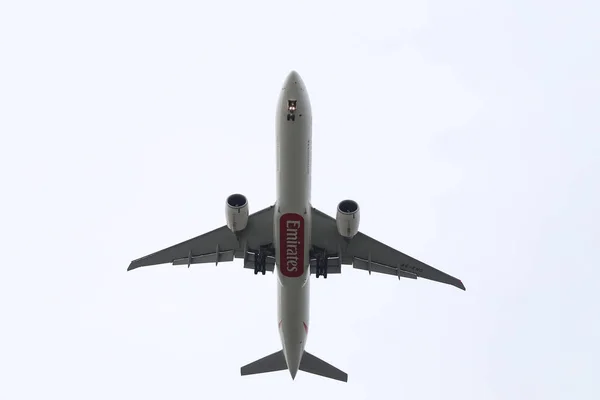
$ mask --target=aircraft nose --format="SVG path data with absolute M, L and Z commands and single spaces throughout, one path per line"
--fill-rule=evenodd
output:
M 290 113 L 298 114 L 298 118 L 304 116 L 303 120 L 310 118 L 311 108 L 309 99 L 304 82 L 298 73 L 294 69 L 286 76 L 278 102 L 278 109 L 283 121 L 290 121 L 289 117 Z M 293 122 L 296 119 L 292 119 Z
M 294 70 L 292 70 L 288 75 L 286 78 L 284 86 L 287 88 L 293 88 L 294 86 L 298 86 L 302 87 L 303 86 L 303 82 L 299 74 Z

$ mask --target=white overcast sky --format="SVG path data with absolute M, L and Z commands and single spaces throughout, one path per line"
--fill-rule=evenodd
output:
M 0 135 L 2 268 L 0 278 L 0 399 L 203 399 L 207 398 L 288 399 L 600 399 L 600 275 L 598 247 L 600 240 L 600 104 L 599 7 L 596 2 L 488 1 L 130 1 L 5 1 L 0 5 Z M 361 231 L 464 280 L 467 292 L 425 280 L 407 281 L 346 269 L 342 275 L 313 281 L 309 351 L 349 373 L 346 385 L 300 372 L 294 382 L 287 372 L 241 378 L 240 366 L 280 349 L 276 317 L 275 275 L 255 276 L 237 263 L 180 268 L 165 265 L 126 272 L 129 261 L 225 224 L 224 201 L 231 192 L 245 193 L 254 212 L 275 202 L 274 113 L 281 83 L 292 68 L 301 73 L 311 97 L 314 116 L 313 205 L 332 215 L 340 199 L 353 198 L 362 206 Z

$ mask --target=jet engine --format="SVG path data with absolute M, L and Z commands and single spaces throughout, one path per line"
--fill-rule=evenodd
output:
M 227 225 L 230 230 L 235 233 L 244 230 L 248 222 L 249 213 L 248 202 L 245 196 L 241 194 L 231 194 L 226 201 L 226 215 Z
M 338 205 L 336 217 L 336 222 L 338 233 L 342 236 L 348 238 L 352 238 L 358 233 L 360 217 L 360 210 L 357 202 L 350 200 L 343 200 Z

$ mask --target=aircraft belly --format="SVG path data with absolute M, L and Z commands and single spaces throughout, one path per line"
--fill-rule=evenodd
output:
M 309 283 L 303 286 L 284 286 L 278 283 L 278 296 L 279 302 L 278 307 L 279 331 L 286 358 L 294 358 L 301 355 L 307 340 L 309 321 Z
M 278 298 L 278 324 L 284 353 L 288 367 L 293 377 L 298 369 L 303 354 L 308 331 L 309 317 L 309 288 L 312 215 L 310 202 L 311 196 L 311 154 L 312 120 L 310 102 L 301 82 L 292 74 L 292 79 L 285 87 L 280 96 L 276 124 L 276 181 L 277 201 L 275 205 L 274 232 Z
M 277 267 L 277 273 L 280 283 L 285 286 L 304 286 L 310 274 L 310 235 L 311 231 L 310 192 L 310 145 L 311 131 L 309 119 L 292 123 L 281 121 L 278 127 L 277 142 L 278 153 L 277 188 L 277 199 L 274 222 L 275 244 L 275 255 Z
M 310 253 L 311 213 L 305 213 L 303 209 L 302 212 L 276 212 L 275 223 L 275 229 L 277 240 L 275 250 L 276 256 L 277 274 L 280 284 L 286 287 L 301 287 L 305 285 L 310 275 Z

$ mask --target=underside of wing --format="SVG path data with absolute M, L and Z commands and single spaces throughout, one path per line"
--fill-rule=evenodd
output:
M 250 215 L 246 226 L 243 230 L 234 233 L 227 225 L 135 260 L 129 265 L 128 270 L 146 266 L 168 263 L 175 265 L 187 265 L 203 263 L 214 263 L 232 261 L 236 258 L 243 258 L 252 262 L 254 255 L 252 250 L 273 244 L 273 227 L 274 207 L 272 206 Z M 265 265 L 271 260 L 267 257 Z M 244 266 L 248 267 L 246 261 Z
M 353 265 L 354 268 L 368 271 L 370 273 L 374 272 L 412 279 L 423 278 L 451 285 L 466 291 L 464 284 L 458 279 L 401 252 L 370 237 L 360 232 L 351 238 L 344 238 L 338 231 L 336 219 L 318 210 L 313 207 L 313 218 L 312 241 L 313 245 L 324 250 L 328 255 L 339 258 L 339 264 Z

